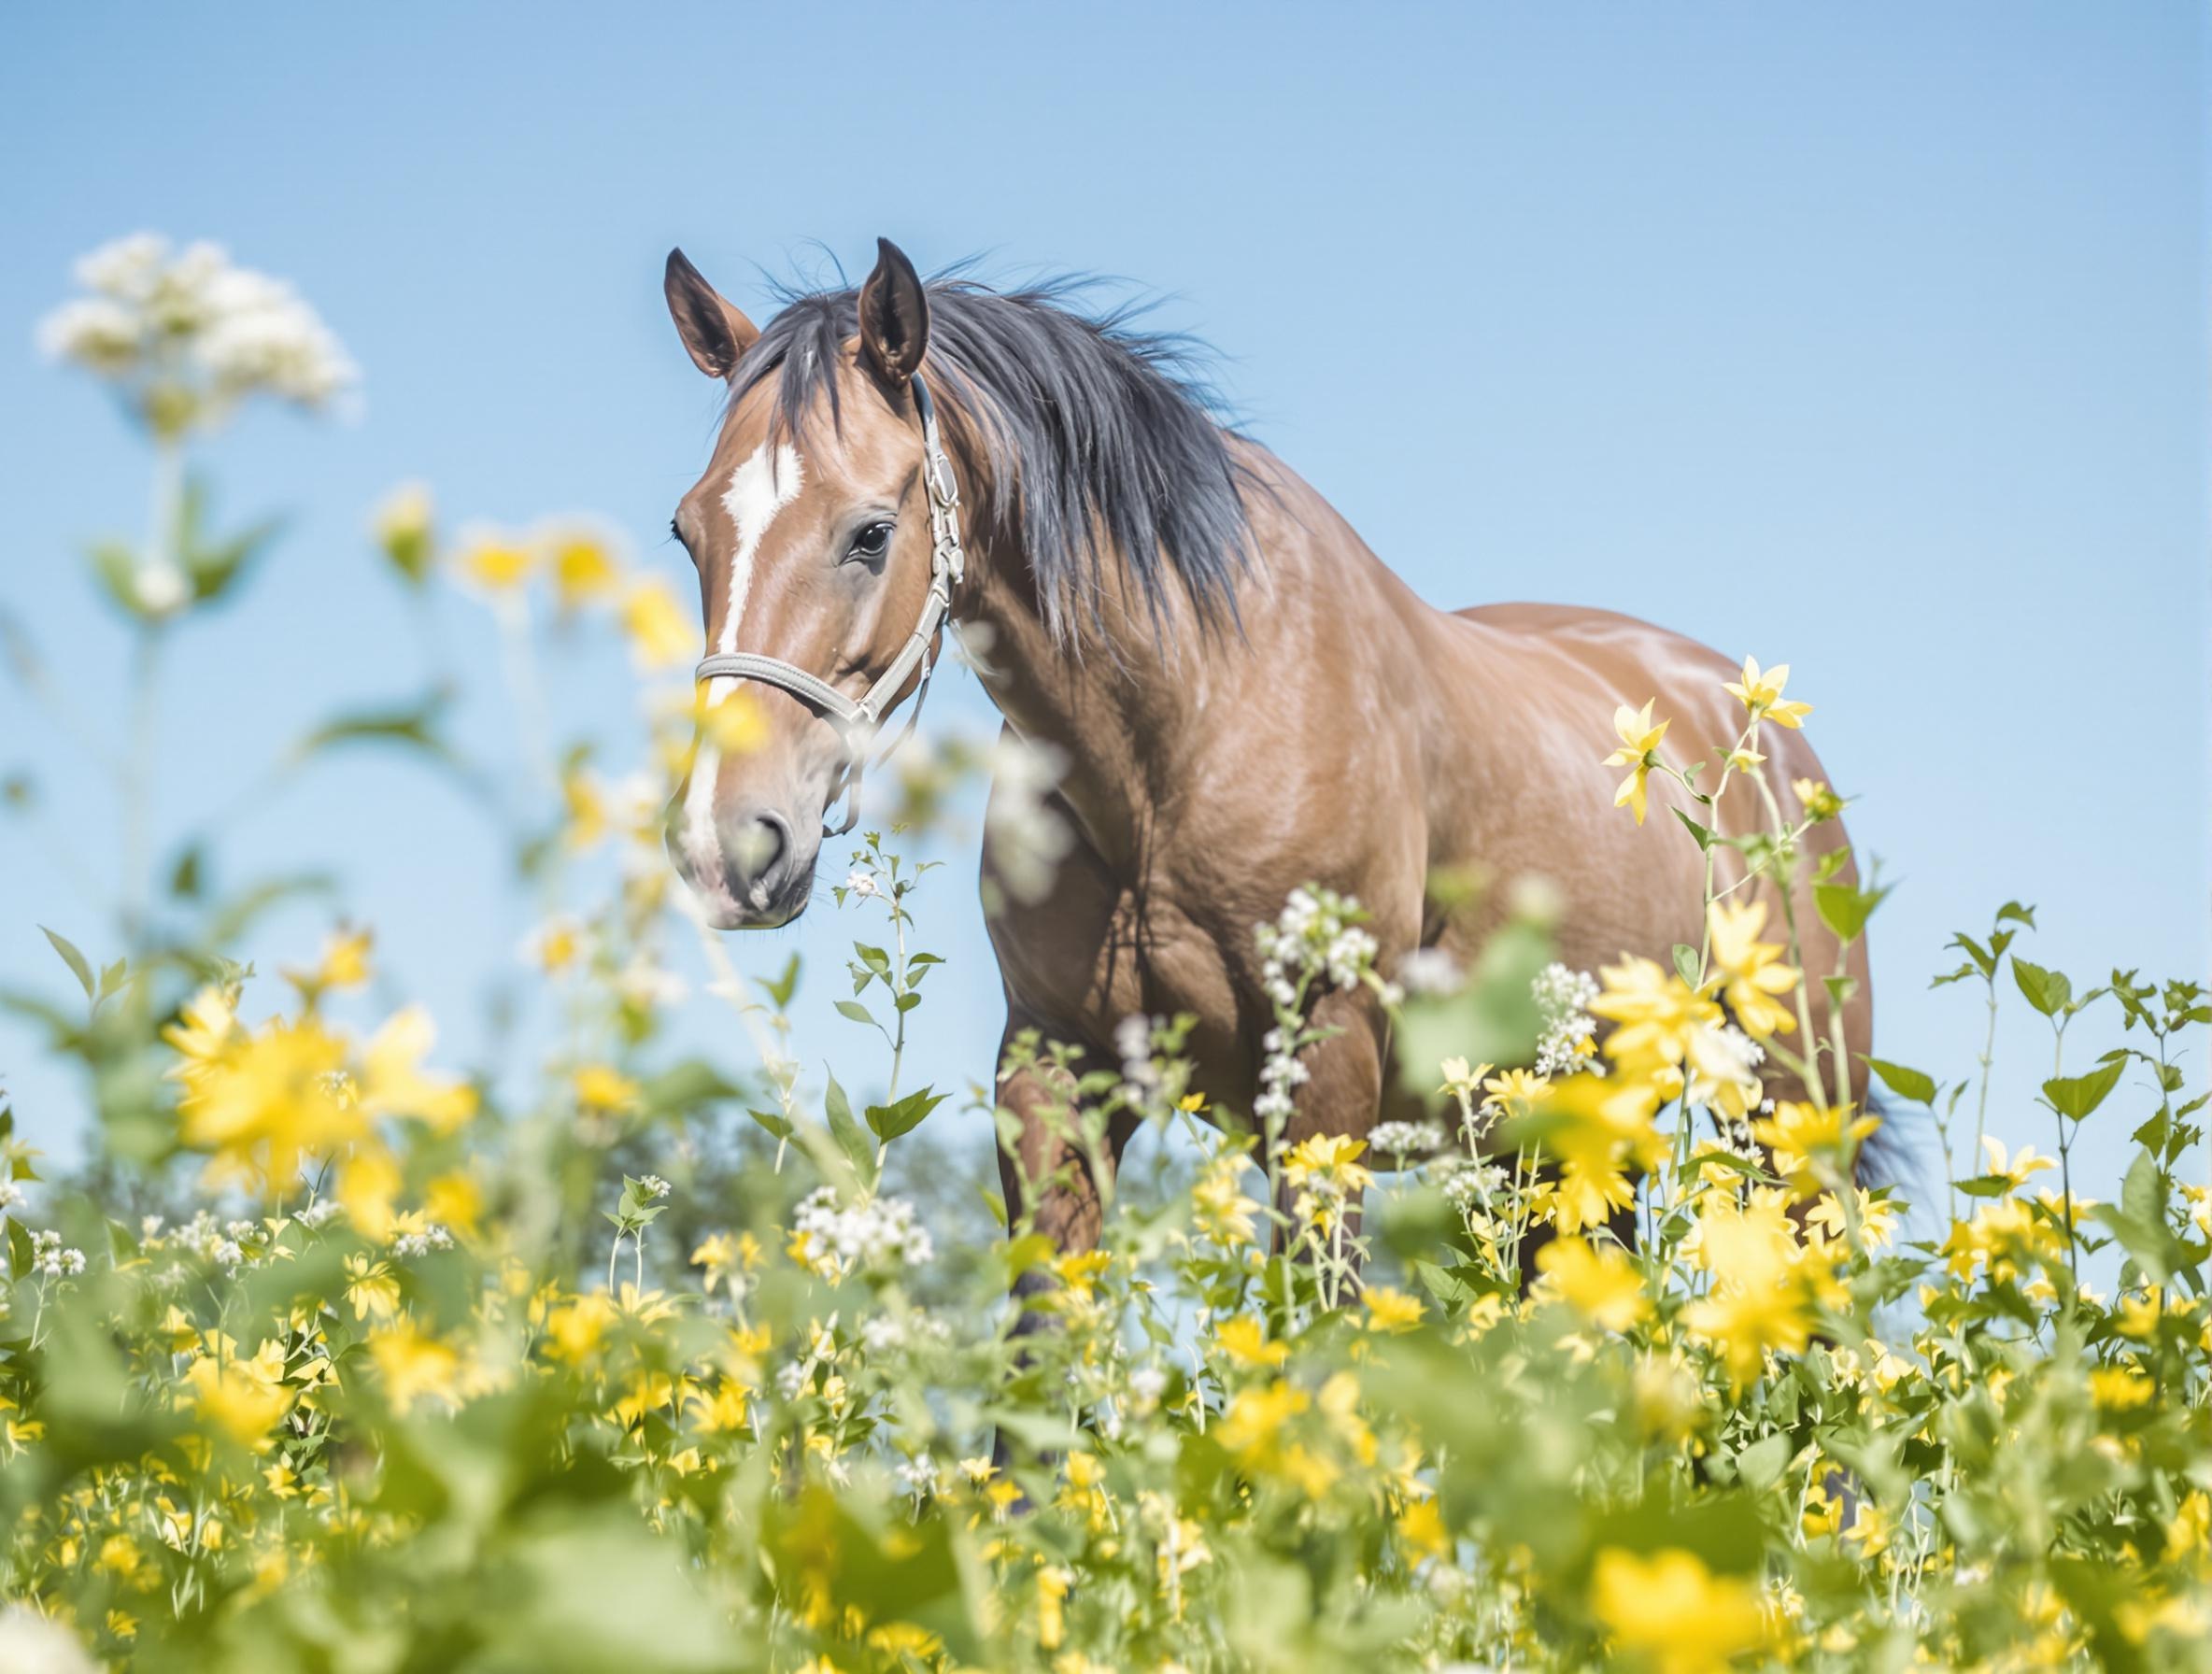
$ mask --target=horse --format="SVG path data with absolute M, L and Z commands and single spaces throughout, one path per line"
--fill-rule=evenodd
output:
M 710 657 L 700 668 L 712 702 L 747 684 L 760 702 L 759 747 L 725 756 L 704 738 L 669 811 L 667 849 L 709 921 L 720 929 L 783 925 L 807 906 L 826 816 L 878 722 L 924 684 L 944 621 L 988 631 L 979 675 L 1012 737 L 1052 747 L 1068 765 L 1053 799 L 1074 841 L 1041 899 L 999 887 L 987 844 L 982 875 L 1007 1011 L 997 1099 L 1016 1135 L 1000 1156 L 1008 1209 L 1071 1254 L 1096 1247 L 1107 1181 L 1134 1128 L 1121 1124 L 1096 1154 L 1067 1132 L 1064 1089 L 1036 1054 L 1006 1054 L 1025 1030 L 1113 1064 L 1117 1025 L 1129 1016 L 1188 1014 L 1195 1082 L 1213 1109 L 1252 1110 L 1274 1016 L 1254 933 L 1298 886 L 1321 883 L 1362 902 L 1385 975 L 1425 948 L 1467 967 L 1503 915 L 1496 889 L 1470 909 L 1447 910 L 1428 884 L 1439 874 L 1544 877 L 1556 892 L 1558 958 L 1576 969 L 1701 943 L 1706 857 L 1664 816 L 1646 825 L 1616 807 L 1608 718 L 1656 698 L 1675 760 L 1710 759 L 1742 727 L 1727 659 L 1679 633 L 1600 608 L 1500 603 L 1446 613 L 1417 598 L 1314 489 L 1218 414 L 1180 340 L 1079 310 L 1063 286 L 1001 291 L 963 277 L 922 278 L 900 248 L 886 240 L 860 287 L 792 294 L 763 329 L 718 293 L 678 249 L 666 262 L 664 296 L 690 360 L 730 390 L 711 461 L 677 507 L 672 527 L 697 566 Z M 1395 1075 L 1387 1008 L 1364 986 L 1326 994 L 1283 1141 L 1365 1134 L 1414 1099 Z M 1854 979 L 1836 993 L 1808 979 L 1818 1037 L 1845 1043 L 1831 1078 L 1864 1101 L 1873 1000 L 1864 936 L 1843 949 L 1814 910 L 1805 866 L 1793 907 L 1807 972 Z M 1802 731 L 1767 727 L 1765 746 L 1780 786 L 1826 777 Z M 1697 815 L 1724 836 L 1750 832 L 1757 816 L 1741 796 Z M 1849 849 L 1841 820 L 1808 831 L 1810 857 Z M 1680 787 L 1654 776 L 1652 803 L 1690 811 Z M 1769 1094 L 1802 1094 L 1771 1062 L 1762 1072 Z M 1780 905 L 1771 875 L 1743 892 Z

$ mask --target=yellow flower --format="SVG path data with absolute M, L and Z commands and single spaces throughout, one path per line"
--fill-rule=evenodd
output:
M 423 1215 L 446 1227 L 458 1238 L 468 1239 L 475 1237 L 484 1205 L 482 1190 L 471 1175 L 459 1170 L 434 1176 L 423 1188 Z
M 2050 1170 L 2056 1166 L 2052 1159 L 2038 1156 L 2032 1145 L 2023 1145 L 2017 1155 L 2009 1155 L 2004 1143 L 1994 1136 L 1984 1135 L 1983 1143 L 1989 1158 L 1988 1175 L 2005 1179 L 2012 1189 L 2021 1189 L 2034 1173 Z
M 401 1298 L 400 1285 L 390 1263 L 362 1254 L 347 1256 L 344 1267 L 347 1277 L 344 1295 L 353 1308 L 356 1321 L 373 1315 L 378 1320 L 389 1320 L 396 1314 Z
M 452 1077 L 428 1073 L 419 1065 L 435 1043 L 435 1025 L 427 1009 L 418 1003 L 394 1014 L 370 1040 L 362 1052 L 359 1096 L 362 1108 L 374 1115 L 413 1117 L 441 1134 L 450 1133 L 473 1118 L 479 1108 L 475 1088 Z
M 593 1355 L 618 1314 L 614 1302 L 603 1291 L 594 1291 L 579 1296 L 549 1313 L 546 1325 L 548 1352 L 568 1365 L 580 1366 Z
M 1471 1065 L 1465 1057 L 1445 1057 L 1439 1067 L 1443 1079 L 1439 1091 L 1455 1096 L 1470 1097 L 1493 1068 L 1491 1064 Z
M 1753 720 L 1769 719 L 1781 726 L 1794 730 L 1801 728 L 1803 717 L 1811 712 L 1811 704 L 1783 699 L 1782 694 L 1791 672 L 1788 663 L 1777 665 L 1762 673 L 1755 659 L 1746 657 L 1738 682 L 1724 683 L 1723 689 L 1742 702 Z
M 769 734 L 764 708 L 751 690 L 744 688 L 710 703 L 705 696 L 710 687 L 702 684 L 695 716 L 702 739 L 725 758 L 744 756 L 761 748 L 768 741 Z
M 162 1037 L 186 1060 L 168 1071 L 171 1077 L 193 1085 L 218 1061 L 238 1030 L 234 1011 L 236 989 L 212 984 L 200 989 L 179 1008 L 179 1020 L 162 1029 Z
M 1537 1253 L 1537 1266 L 1549 1289 L 1585 1319 L 1606 1330 L 1624 1333 L 1649 1315 L 1650 1306 L 1640 1273 L 1617 1245 L 1595 1247 L 1581 1238 L 1562 1236 L 1542 1246 Z
M 1451 1539 L 1435 1498 L 1431 1497 L 1411 1500 L 1405 1505 L 1397 1520 L 1397 1533 L 1416 1560 L 1439 1555 L 1451 1547 Z
M 390 560 L 411 584 L 424 581 L 434 560 L 433 508 L 430 493 L 422 484 L 410 482 L 394 489 L 377 507 L 373 519 L 376 536 Z
M 1644 1557 L 1616 1547 L 1600 1551 L 1593 1577 L 1593 1609 L 1617 1646 L 1639 1666 L 1666 1674 L 1694 1674 L 1725 1667 L 1735 1657 L 1758 1648 L 1766 1637 L 1765 1619 L 1751 1583 L 1734 1578 L 1716 1578 L 1697 1556 L 1680 1549 L 1665 1549 Z
M 1718 1349 L 1735 1387 L 1740 1392 L 1763 1372 L 1766 1352 L 1801 1353 L 1808 1340 L 1811 1323 L 1802 1285 L 1787 1282 L 1760 1284 L 1723 1284 L 1709 1298 L 1690 1305 L 1681 1316 L 1694 1337 Z
M 2155 1381 L 2136 1365 L 2125 1363 L 2093 1369 L 2088 1380 L 2094 1405 L 2107 1411 L 2129 1411 L 2148 1405 L 2156 1392 Z
M 531 547 L 502 533 L 480 534 L 467 542 L 459 563 L 462 574 L 480 589 L 494 594 L 509 592 L 525 584 L 536 563 Z
M 1831 1107 L 1805 1101 L 1778 1100 L 1771 1116 L 1751 1124 L 1753 1137 L 1772 1151 L 1775 1170 L 1804 1192 L 1814 1186 L 1820 1170 L 1814 1165 L 1825 1162 L 1834 1177 L 1846 1180 L 1851 1174 L 1850 1160 L 1861 1142 L 1879 1127 L 1879 1119 L 1869 1115 L 1853 1119 L 1851 1104 Z
M 294 1394 L 283 1382 L 285 1355 L 280 1343 L 265 1340 L 253 1358 L 240 1358 L 228 1337 L 211 1338 L 212 1352 L 194 1360 L 185 1372 L 185 1382 L 194 1393 L 194 1404 L 201 1417 L 241 1445 L 262 1451 L 271 1444 L 270 1432 L 290 1409 Z
M 1614 806 L 1629 805 L 1639 827 L 1645 820 L 1647 809 L 1647 775 L 1658 763 L 1656 751 L 1671 722 L 1652 720 L 1653 700 L 1648 700 L 1639 712 L 1624 705 L 1617 706 L 1613 723 L 1622 745 L 1605 759 L 1605 765 L 1630 767 L 1629 776 L 1622 782 L 1614 800 Z
M 221 1171 L 234 1176 L 256 1177 L 274 1187 L 290 1184 L 307 1154 L 325 1155 L 366 1134 L 370 1117 L 352 1096 L 344 1072 L 345 1045 L 310 1016 L 294 1023 L 274 1018 L 256 1034 L 230 1041 L 216 1056 L 197 1065 L 178 1106 L 184 1142 L 215 1153 Z
M 1792 787 L 1798 799 L 1808 821 L 1819 823 L 1837 817 L 1844 809 L 1844 802 L 1825 782 L 1808 778 L 1792 779 Z
M 378 1142 L 364 1142 L 355 1146 L 340 1165 L 333 1194 L 354 1227 L 368 1238 L 381 1241 L 395 1235 L 398 1199 L 404 1182 L 401 1167 L 387 1148 Z
M 559 531 L 549 540 L 550 562 L 559 600 L 562 608 L 573 610 L 612 591 L 619 579 L 619 566 L 607 542 L 586 530 Z
M 369 953 L 374 935 L 368 930 L 340 930 L 326 939 L 319 964 L 309 972 L 288 967 L 281 972 L 310 1002 L 322 992 L 355 987 L 366 983 L 370 974 Z
M 1348 1194 L 1365 1190 L 1373 1180 L 1372 1172 L 1356 1160 L 1366 1150 L 1366 1142 L 1343 1136 L 1313 1135 L 1291 1149 L 1284 1157 L 1282 1176 L 1292 1187 L 1301 1189 L 1315 1185 Z
M 1712 963 L 1723 983 L 1721 997 L 1740 1028 L 1762 1041 L 1776 1032 L 1790 1033 L 1796 1025 L 1781 1000 L 1795 991 L 1800 972 L 1780 959 L 1784 945 L 1757 940 L 1769 914 L 1765 901 L 1714 901 L 1708 913 Z
M 640 665 L 650 671 L 677 666 L 694 660 L 699 647 L 698 634 L 690 620 L 664 582 L 656 577 L 639 581 L 626 592 L 621 608 L 622 622 Z
M 1224 1247 L 1250 1244 L 1256 1236 L 1255 1204 L 1243 1186 L 1242 1175 L 1249 1165 L 1242 1152 L 1231 1152 L 1215 1156 L 1192 1188 L 1193 1220 L 1200 1235 Z
M 579 851 L 591 849 L 605 837 L 609 827 L 609 816 L 605 800 L 595 778 L 580 765 L 573 765 L 562 773 L 561 787 L 567 822 L 563 836 L 569 846 Z
M 606 1064 L 591 1063 L 580 1066 L 574 1071 L 573 1084 L 579 1105 L 588 1113 L 604 1115 L 634 1113 L 641 1106 L 642 1091 L 637 1083 Z
M 1386 1286 L 1371 1285 L 1365 1290 L 1362 1298 L 1367 1312 L 1366 1328 L 1372 1332 L 1397 1333 L 1413 1329 L 1421 1324 L 1424 1316 L 1423 1305 L 1416 1297 Z
M 1281 1368 L 1288 1358 L 1289 1347 L 1284 1342 L 1268 1341 L 1263 1325 L 1252 1316 L 1240 1314 L 1217 1323 L 1213 1334 L 1215 1343 L 1236 1364 L 1259 1369 Z
M 421 1332 L 411 1318 L 403 1316 L 390 1326 L 371 1331 L 367 1345 L 393 1410 L 404 1414 L 427 1398 L 453 1405 L 458 1396 L 459 1357 L 452 1349 Z

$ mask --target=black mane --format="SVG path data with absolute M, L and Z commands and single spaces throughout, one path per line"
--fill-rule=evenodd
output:
M 922 372 L 946 421 L 948 446 L 976 447 L 990 488 L 976 532 L 1028 554 L 1051 632 L 1067 643 L 1077 609 L 1099 629 L 1112 555 L 1159 631 L 1171 579 L 1187 594 L 1202 627 L 1237 619 L 1236 586 L 1255 555 L 1244 496 L 1256 487 L 1198 367 L 1199 348 L 1185 336 L 1136 330 L 1127 306 L 1091 317 L 1068 305 L 1085 281 L 1068 278 L 1001 293 L 962 277 L 929 281 L 929 333 Z M 733 403 L 775 377 L 778 427 L 796 436 L 820 399 L 840 423 L 837 369 L 843 347 L 858 333 L 857 289 L 789 294 L 731 377 Z

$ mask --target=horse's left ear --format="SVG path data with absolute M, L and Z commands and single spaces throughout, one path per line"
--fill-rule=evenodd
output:
M 701 371 L 714 377 L 727 378 L 760 333 L 743 312 L 724 299 L 677 248 L 668 254 L 664 277 L 664 292 L 670 311 L 688 353 Z
M 929 310 L 924 286 L 914 265 L 900 249 L 887 239 L 879 239 L 879 261 L 858 293 L 859 333 L 862 353 L 876 372 L 893 386 L 903 387 L 920 367 L 928 342 Z

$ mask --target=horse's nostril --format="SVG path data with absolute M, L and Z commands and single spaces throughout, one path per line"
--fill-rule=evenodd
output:
M 733 823 L 726 853 L 732 882 L 742 895 L 757 898 L 752 904 L 763 905 L 782 879 L 782 872 L 792 849 L 788 819 L 773 809 L 758 809 Z

